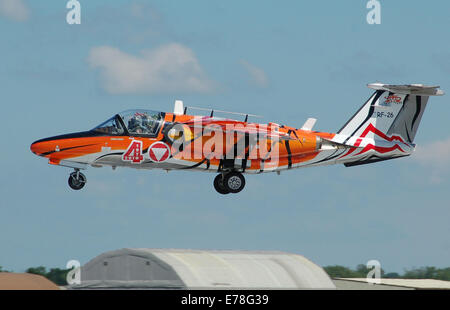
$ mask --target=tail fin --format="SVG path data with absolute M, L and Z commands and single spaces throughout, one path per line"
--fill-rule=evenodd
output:
M 404 141 L 412 143 L 416 134 L 422 116 L 428 101 L 429 96 L 438 95 L 442 95 L 445 93 L 436 86 L 425 86 L 420 84 L 402 85 L 394 85 L 376 83 L 372 84 L 368 84 L 368 87 L 377 90 L 369 99 L 358 111 L 338 132 L 340 139 L 352 137 L 356 136 L 360 137 L 369 126 L 376 128 L 377 132 L 380 132 L 387 136 L 395 135 L 402 137 Z M 339 143 L 344 141 L 335 141 Z M 364 137 L 371 137 L 367 135 Z
M 413 142 L 420 122 L 430 96 L 442 95 L 445 93 L 436 86 L 425 86 L 421 84 L 401 85 L 394 85 L 375 83 L 367 87 L 377 90 L 347 123 L 340 129 L 332 141 L 345 146 L 349 149 L 339 157 L 338 161 L 348 166 L 363 164 L 410 155 L 414 148 Z

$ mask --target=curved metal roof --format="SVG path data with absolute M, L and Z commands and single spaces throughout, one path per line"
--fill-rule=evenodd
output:
M 114 288 L 217 288 L 221 289 L 234 288 L 300 289 L 305 288 L 322 288 L 335 289 L 335 286 L 323 269 L 301 255 L 283 252 L 259 251 L 203 250 L 159 249 L 138 248 L 134 249 L 126 248 L 104 253 L 96 257 L 81 267 L 81 284 L 71 286 L 71 288 Z

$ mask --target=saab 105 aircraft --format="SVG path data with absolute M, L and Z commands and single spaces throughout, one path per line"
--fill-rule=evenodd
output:
M 68 180 L 69 186 L 77 191 L 86 185 L 86 176 L 79 171 L 91 166 L 127 167 L 142 169 L 163 169 L 168 171 L 178 169 L 218 173 L 212 184 L 219 194 L 238 193 L 245 187 L 244 173 L 278 172 L 285 170 L 304 167 L 334 164 L 343 164 L 347 167 L 372 163 L 411 155 L 415 147 L 414 139 L 429 97 L 445 93 L 436 86 L 425 86 L 421 84 L 397 85 L 374 83 L 367 86 L 375 91 L 356 113 L 345 124 L 337 133 L 312 131 L 317 119 L 309 118 L 300 129 L 274 123 L 260 124 L 249 122 L 247 117 L 255 115 L 246 114 L 243 121 L 214 116 L 214 110 L 207 116 L 188 115 L 182 101 L 176 100 L 173 113 L 147 110 L 129 110 L 115 115 L 91 130 L 61 135 L 39 140 L 31 144 L 31 151 L 37 155 L 48 158 L 49 164 L 73 168 Z

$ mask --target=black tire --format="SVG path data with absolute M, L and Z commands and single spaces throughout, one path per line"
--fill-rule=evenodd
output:
M 222 174 L 218 174 L 215 178 L 213 183 L 216 191 L 221 194 L 227 194 L 231 193 L 223 186 L 223 179 Z
M 241 191 L 245 186 L 245 179 L 243 175 L 241 173 L 237 172 L 232 172 L 227 174 L 226 174 L 223 180 L 223 185 L 229 192 L 233 193 L 237 193 Z
M 74 190 L 78 190 L 82 189 L 87 181 L 86 176 L 80 172 L 72 172 L 69 177 L 68 182 L 69 186 Z M 78 177 L 77 179 L 77 175 L 78 173 Z

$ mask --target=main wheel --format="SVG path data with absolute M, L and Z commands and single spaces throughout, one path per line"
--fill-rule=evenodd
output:
M 223 185 L 229 192 L 233 193 L 237 193 L 241 191 L 245 186 L 245 179 L 243 175 L 241 173 L 237 172 L 232 172 L 227 174 L 226 174 L 223 180 Z
M 85 175 L 78 171 L 75 171 L 70 174 L 68 181 L 69 186 L 73 189 L 75 190 L 79 190 L 83 188 L 87 180 L 85 176 Z
M 213 183 L 216 191 L 221 194 L 228 194 L 231 192 L 227 190 L 223 184 L 223 178 L 222 174 L 218 174 L 215 178 Z

